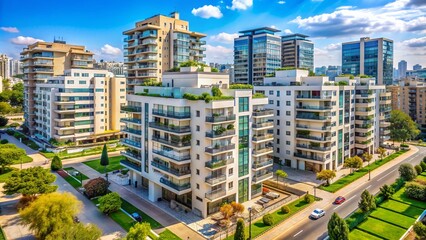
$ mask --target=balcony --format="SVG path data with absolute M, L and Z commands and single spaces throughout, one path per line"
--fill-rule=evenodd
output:
M 137 124 L 141 124 L 141 119 L 133 118 L 121 118 L 120 120 L 121 122 L 125 122 Z
M 121 106 L 121 111 L 130 112 L 141 112 L 142 110 L 142 108 L 138 106 Z
M 260 110 L 254 110 L 252 114 L 254 118 L 255 117 L 271 116 L 273 116 L 274 112 L 274 110 L 270 109 L 264 109 Z
M 268 121 L 259 123 L 254 123 L 252 124 L 252 128 L 261 129 L 259 128 L 273 127 L 274 125 L 274 124 L 273 120 Z
M 163 116 L 165 117 L 179 119 L 186 119 L 191 118 L 191 116 L 190 112 L 178 112 L 166 111 L 155 109 L 153 109 L 152 112 L 153 115 Z
M 223 197 L 226 196 L 226 190 L 222 189 L 219 189 L 205 193 L 205 198 L 206 198 L 211 201 L 214 201 L 215 200 Z
M 211 185 L 216 185 L 222 183 L 226 181 L 226 175 L 222 174 L 223 175 L 213 176 L 209 176 L 205 178 L 205 182 Z
M 320 161 L 322 162 L 327 160 L 330 159 L 329 157 L 327 158 L 322 157 L 313 155 L 309 155 L 298 153 L 294 153 L 294 156 L 298 158 L 308 159 L 309 160 Z
M 272 153 L 273 151 L 273 147 L 266 147 L 258 149 L 253 149 L 252 153 L 254 157 L 259 156 Z
M 164 178 L 160 178 L 160 183 L 161 183 L 177 191 L 182 191 L 187 190 L 191 188 L 191 184 L 190 183 L 180 184 L 175 183 L 169 180 Z
M 205 167 L 210 169 L 212 170 L 217 169 L 223 167 L 224 167 L 229 164 L 233 164 L 234 162 L 234 158 L 230 158 L 228 159 L 214 160 L 206 162 L 205 165 Z
M 224 116 L 206 116 L 206 122 L 213 123 L 226 122 L 231 121 L 235 121 L 236 116 L 234 115 L 236 114 L 230 114 L 232 115 Z
M 332 107 L 330 106 L 312 106 L 306 105 L 304 106 L 296 106 L 296 109 L 309 110 L 317 111 L 332 110 Z
M 141 154 L 136 154 L 130 151 L 122 151 L 120 152 L 123 156 L 127 157 L 138 160 L 138 161 L 142 161 L 142 159 L 140 155 Z
M 271 178 L 273 177 L 273 173 L 271 172 L 265 172 L 267 173 L 256 175 L 255 174 L 252 178 L 252 182 L 257 183 L 258 183 Z
M 169 125 L 165 125 L 159 122 L 150 122 L 149 125 L 149 127 L 154 128 L 156 129 L 170 132 L 183 134 L 184 133 L 191 133 L 191 129 L 190 126 L 181 126 Z
M 308 135 L 296 134 L 296 138 L 306 139 L 318 141 L 331 141 L 331 137 L 319 137 Z
M 315 130 L 324 131 L 330 131 L 332 126 L 315 127 L 307 126 L 309 125 L 296 124 L 296 128 L 303 129 Z
M 235 144 L 234 144 L 230 143 L 232 144 L 221 146 L 217 145 L 204 148 L 206 153 L 215 154 L 226 151 L 234 150 L 235 148 Z
M 136 171 L 141 172 L 141 166 L 134 163 L 130 161 L 126 160 L 120 160 L 120 164 L 126 167 Z
M 155 161 L 155 158 L 154 161 L 151 161 L 151 165 L 154 167 L 163 171 L 171 174 L 175 176 L 180 177 L 187 175 L 190 175 L 186 177 L 190 177 L 191 172 L 190 169 L 180 169 L 172 168 L 158 161 Z
M 272 140 L 274 136 L 273 134 L 264 134 L 260 135 L 255 135 L 252 137 L 252 141 L 257 142 L 265 141 L 268 140 Z
M 331 149 L 331 147 L 322 147 L 303 144 L 296 144 L 296 147 L 299 148 L 312 150 L 319 151 L 330 151 Z
M 230 136 L 234 136 L 235 134 L 235 130 L 228 130 L 221 133 L 220 134 L 215 131 L 206 132 L 206 135 L 204 135 L 208 138 L 218 138 Z
M 123 139 L 120 141 L 124 144 L 132 147 L 141 148 L 141 143 L 139 142 L 128 139 Z
M 359 142 L 355 142 L 355 148 L 365 149 L 366 148 L 370 147 L 372 145 L 372 141 L 370 139 L 369 141 Z
M 138 129 L 128 128 L 124 128 L 120 130 L 123 132 L 124 132 L 132 134 L 141 135 L 142 133 L 143 132 L 139 129 L 138 131 Z
M 321 96 L 317 96 L 305 95 L 297 95 L 296 98 L 297 99 L 315 100 L 331 100 L 332 98 L 332 96 L 325 95 Z
M 273 159 L 269 159 L 269 158 L 265 160 L 257 161 L 257 160 L 253 162 L 252 167 L 252 169 L 256 170 L 257 169 L 261 169 L 265 167 L 272 166 L 273 164 Z
M 320 116 L 313 114 L 297 114 L 296 117 L 296 119 L 310 120 L 319 121 L 324 121 L 333 119 L 330 117 L 332 116 Z
M 189 147 L 191 146 L 191 142 L 189 141 L 185 142 L 179 141 L 168 139 L 163 138 L 155 136 L 153 136 L 152 139 L 154 141 L 164 144 L 174 147 L 179 148 L 185 147 Z
M 153 153 L 161 156 L 166 157 L 172 160 L 179 162 L 189 161 L 191 158 L 191 156 L 189 155 L 179 155 L 175 154 L 171 151 L 167 151 L 154 149 L 152 151 Z

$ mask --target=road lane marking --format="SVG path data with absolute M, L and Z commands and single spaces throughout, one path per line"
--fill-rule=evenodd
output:
M 366 187 L 367 190 L 369 188 L 373 185 L 368 185 L 370 186 Z
M 295 237 L 304 231 L 302 230 L 300 231 L 293 236 L 294 237 Z
M 395 169 L 393 170 L 382 177 L 377 180 L 377 182 L 381 181 L 381 180 L 389 175 L 395 171 L 397 170 Z

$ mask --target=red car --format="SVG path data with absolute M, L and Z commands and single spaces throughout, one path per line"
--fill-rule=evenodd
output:
M 339 204 L 343 203 L 346 199 L 344 197 L 340 196 L 339 197 L 338 196 L 334 202 L 334 204 Z

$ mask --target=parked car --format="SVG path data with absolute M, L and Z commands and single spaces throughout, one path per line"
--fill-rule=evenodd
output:
M 311 213 L 310 218 L 314 219 L 318 219 L 324 216 L 325 215 L 325 211 L 321 209 L 316 209 Z
M 340 196 L 336 198 L 334 202 L 334 204 L 339 204 L 343 203 L 346 199 L 342 196 Z
M 142 217 L 137 213 L 135 212 L 131 214 L 134 219 L 138 222 L 142 222 Z

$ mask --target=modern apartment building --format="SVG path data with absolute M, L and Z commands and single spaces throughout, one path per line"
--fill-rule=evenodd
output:
M 398 79 L 400 79 L 406 77 L 407 71 L 407 62 L 404 60 L 400 60 L 402 61 L 398 62 Z
M 234 82 L 255 85 L 262 85 L 264 76 L 273 74 L 276 69 L 281 67 L 281 38 L 273 34 L 281 31 L 276 29 L 267 27 L 262 28 L 252 29 L 244 31 L 240 31 L 240 36 L 234 39 Z
M 37 42 L 23 49 L 21 53 L 21 58 L 24 76 L 24 114 L 25 124 L 29 129 L 32 136 L 35 132 L 36 127 L 42 127 L 36 123 L 36 117 L 37 113 L 35 108 L 36 100 L 34 100 L 39 98 L 35 92 L 37 84 L 46 83 L 47 79 L 50 77 L 63 74 L 64 70 L 73 68 L 88 69 L 93 68 L 92 60 L 93 53 L 87 50 L 82 46 L 72 45 L 68 44 L 64 41 L 55 40 L 54 42 Z
M 422 68 L 424 69 L 412 70 L 407 71 L 407 76 L 410 77 L 416 77 L 422 79 L 426 79 L 426 68 Z
M 100 62 L 94 62 L 94 69 L 101 69 L 106 70 L 114 74 L 115 75 L 125 75 L 125 70 L 126 72 L 125 66 L 123 62 L 113 62 L 115 61 L 110 62 L 101 60 Z
M 334 81 L 329 81 L 328 77 L 317 76 L 309 77 L 307 70 L 286 70 L 276 71 L 275 77 L 266 77 L 264 86 L 255 86 L 255 91 L 268 95 L 269 101 L 267 108 L 273 109 L 275 125 L 274 133 L 275 137 L 274 147 L 275 151 L 275 158 L 279 160 L 285 165 L 296 169 L 313 171 L 317 172 L 326 169 L 338 170 L 342 167 L 345 158 L 366 152 L 373 153 L 385 138 L 380 138 L 379 131 L 380 124 L 379 120 L 380 112 L 380 94 L 385 92 L 385 87 L 375 85 L 374 79 L 350 78 L 338 78 Z
M 60 142 L 74 142 L 76 145 L 88 143 L 104 142 L 111 139 L 111 137 L 118 138 L 122 134 L 120 133 L 121 127 L 120 118 L 125 117 L 124 113 L 120 113 L 120 106 L 126 104 L 125 77 L 117 77 L 105 70 L 81 69 L 71 69 L 65 71 L 62 76 L 48 77 L 46 82 L 36 84 L 34 104 L 35 121 L 36 125 L 34 135 L 41 140 L 48 141 L 53 138 Z
M 130 115 L 122 120 L 126 125 L 128 137 L 122 141 L 128 149 L 121 154 L 127 158 L 120 163 L 130 169 L 131 182 L 148 190 L 149 198 L 153 203 L 162 199 L 170 202 L 171 207 L 179 206 L 200 216 L 205 217 L 218 211 L 223 202 L 244 202 L 261 194 L 263 181 L 272 178 L 272 169 L 273 161 L 271 157 L 273 136 L 270 132 L 274 126 L 270 119 L 274 114 L 265 108 L 267 98 L 254 98 L 251 89 L 229 89 L 229 76 L 225 73 L 211 73 L 209 67 L 204 67 L 204 72 L 198 72 L 196 67 L 185 67 L 179 72 L 168 72 L 163 74 L 162 87 L 135 86 L 135 94 L 127 95 L 128 105 L 121 108 Z M 201 100 L 200 96 L 213 93 L 218 88 L 224 96 Z
M 413 64 L 413 70 L 421 70 L 422 68 L 423 67 L 419 64 L 415 64 L 414 66 Z
M 400 102 L 400 95 L 401 87 L 398 85 L 390 85 L 386 87 L 388 92 L 392 93 L 391 94 L 391 102 L 392 100 L 391 106 L 393 110 L 400 110 L 401 103 Z
M 296 33 L 297 34 L 286 35 L 281 37 L 282 45 L 282 59 L 281 61 L 282 67 L 287 67 L 304 68 L 309 70 L 314 71 L 314 45 L 307 37 L 309 36 L 305 35 Z
M 205 63 L 204 61 L 206 48 L 203 46 L 207 43 L 202 39 L 207 35 L 189 30 L 189 22 L 179 19 L 179 12 L 174 12 L 169 15 L 171 16 L 157 15 L 135 23 L 135 28 L 123 32 L 125 36 L 124 52 L 125 62 L 127 66 L 127 82 L 129 94 L 134 91 L 134 87 L 141 84 L 146 81 L 153 80 L 160 82 L 162 81 L 161 77 L 163 73 L 174 67 L 178 67 L 182 63 L 191 60 L 201 63 Z
M 376 84 L 385 85 L 392 85 L 393 81 L 393 40 L 382 38 L 371 39 L 368 37 L 364 37 L 358 41 L 342 43 L 342 74 L 351 74 L 355 76 L 362 75 L 367 75 L 376 79 Z
M 9 78 L 9 58 L 4 54 L 0 54 L 0 77 L 3 77 L 4 79 Z
M 410 116 L 416 123 L 420 125 L 423 132 L 425 131 L 426 125 L 426 113 L 425 109 L 426 103 L 426 83 L 425 78 L 412 77 L 408 77 L 400 81 L 400 86 L 393 86 L 396 97 L 398 97 L 399 102 L 398 109 L 404 112 Z

